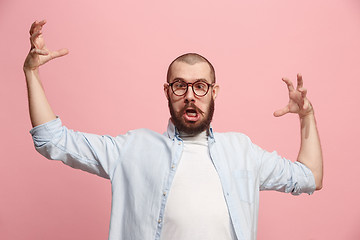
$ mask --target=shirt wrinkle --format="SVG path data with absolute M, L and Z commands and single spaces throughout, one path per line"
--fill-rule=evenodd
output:
M 109 136 L 105 137 L 84 133 L 79 134 L 72 131 L 66 131 L 59 118 L 38 126 L 30 131 L 37 151 L 49 159 L 60 160 L 71 167 L 80 169 L 106 178 L 110 177 L 112 190 L 112 202 L 109 235 L 109 240 L 159 240 L 163 226 L 163 220 L 166 203 L 182 152 L 184 143 L 178 134 L 174 124 L 169 120 L 167 131 L 162 134 L 142 129 L 134 130 L 114 138 Z M 303 193 L 313 194 L 315 188 L 315 182 L 312 172 L 304 165 L 299 162 L 294 162 L 284 159 L 275 152 L 270 153 L 253 144 L 246 135 L 239 133 L 217 133 L 210 127 L 207 139 L 210 156 L 216 171 L 219 177 L 223 193 L 236 236 L 238 240 L 256 240 L 259 203 L 259 190 L 266 190 L 290 191 L 294 196 Z M 89 155 L 95 159 L 89 159 Z
M 76 153 L 71 152 L 66 149 L 67 148 L 61 145 L 58 145 L 52 142 L 49 144 L 52 144 L 54 148 L 57 148 L 64 152 L 66 152 L 71 155 L 78 160 L 84 163 L 87 163 L 95 165 L 99 165 L 99 161 L 98 163 L 96 160 L 85 158 L 87 157 L 82 157 L 82 156 Z

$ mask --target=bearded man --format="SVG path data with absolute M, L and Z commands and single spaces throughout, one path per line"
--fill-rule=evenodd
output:
M 215 70 L 211 63 L 201 55 L 194 53 L 185 54 L 175 59 L 169 66 L 164 92 L 168 102 L 171 117 L 166 131 L 163 135 L 146 129 L 139 129 L 114 137 L 75 132 L 66 128 L 52 110 L 45 96 L 38 73 L 39 67 L 50 60 L 67 54 L 68 50 L 51 51 L 47 49 L 41 31 L 45 21 L 34 22 L 30 30 L 31 49 L 24 63 L 24 69 L 28 90 L 30 116 L 33 127 L 31 131 L 36 149 L 47 158 L 59 160 L 70 166 L 110 179 L 112 188 L 112 203 L 109 239 L 144 240 L 148 239 L 175 240 L 204 239 L 241 240 L 256 239 L 259 199 L 259 190 L 274 190 L 294 194 L 311 193 L 322 188 L 322 153 L 312 105 L 307 98 L 301 75 L 297 77 L 298 84 L 296 90 L 289 79 L 283 78 L 288 87 L 290 99 L 288 105 L 274 113 L 275 117 L 289 113 L 299 114 L 301 127 L 301 145 L 297 161 L 292 162 L 281 157 L 275 152 L 270 153 L 253 144 L 248 137 L 240 133 L 215 133 L 210 125 L 214 111 L 214 103 L 220 88 L 215 79 Z

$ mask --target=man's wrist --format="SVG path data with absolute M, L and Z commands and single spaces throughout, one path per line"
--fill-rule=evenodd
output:
M 23 67 L 24 75 L 25 73 L 26 80 L 29 80 L 35 77 L 36 79 L 39 75 L 39 71 L 38 68 L 34 68 L 34 69 Z
M 299 113 L 299 117 L 301 120 L 304 119 L 314 117 L 314 111 L 311 105 L 311 109 L 306 113 Z
M 38 67 L 34 67 L 32 68 L 27 66 L 23 66 L 23 69 L 24 73 L 38 71 Z

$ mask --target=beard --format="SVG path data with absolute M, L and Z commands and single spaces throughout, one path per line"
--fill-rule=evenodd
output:
M 194 135 L 198 134 L 206 130 L 208 130 L 214 113 L 214 100 L 212 97 L 210 103 L 208 107 L 204 112 L 195 105 L 194 103 L 190 102 L 185 105 L 179 112 L 175 112 L 172 105 L 170 100 L 169 99 L 168 104 L 171 116 L 172 121 L 179 132 L 183 132 L 187 134 Z M 205 117 L 203 119 L 196 122 L 192 122 L 186 121 L 185 120 L 183 116 L 185 113 L 187 108 L 188 108 L 190 107 L 196 110 L 197 114 L 200 114 Z

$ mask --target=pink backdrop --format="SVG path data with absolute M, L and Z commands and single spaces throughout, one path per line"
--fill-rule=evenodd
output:
M 33 20 L 46 18 L 48 22 L 44 30 L 48 47 L 52 49 L 67 47 L 70 51 L 69 55 L 48 64 L 41 69 L 41 76 L 48 96 L 53 108 L 67 126 L 80 131 L 116 135 L 135 128 L 144 127 L 163 133 L 169 116 L 166 101 L 162 91 L 167 66 L 174 57 L 186 52 L 197 52 L 209 58 L 215 66 L 221 90 L 217 99 L 213 126 L 218 131 L 241 131 L 250 136 L 255 143 L 270 151 L 274 150 L 291 159 L 295 159 L 299 146 L 299 124 L 296 116 L 273 117 L 272 112 L 287 103 L 287 90 L 281 79 L 284 75 L 294 80 L 297 72 L 301 72 L 315 109 L 324 152 L 325 168 L 324 189 L 311 196 L 294 196 L 273 192 L 261 192 L 258 239 L 296 240 L 313 239 L 360 239 L 360 217 L 358 185 L 360 181 L 359 127 L 360 51 L 360 2 L 355 0 L 284 1 L 194 0 L 133 1 L 105 0 L 101 1 L 83 0 L 50 1 L 46 0 L 0 0 L 0 25 L 1 77 L 0 98 L 1 111 L 0 212 L 0 239 L 54 239 L 107 239 L 111 198 L 110 182 L 93 175 L 67 167 L 59 162 L 48 161 L 35 152 L 29 132 L 31 127 L 28 115 L 26 89 L 22 68 L 23 61 L 29 49 L 28 30 Z

